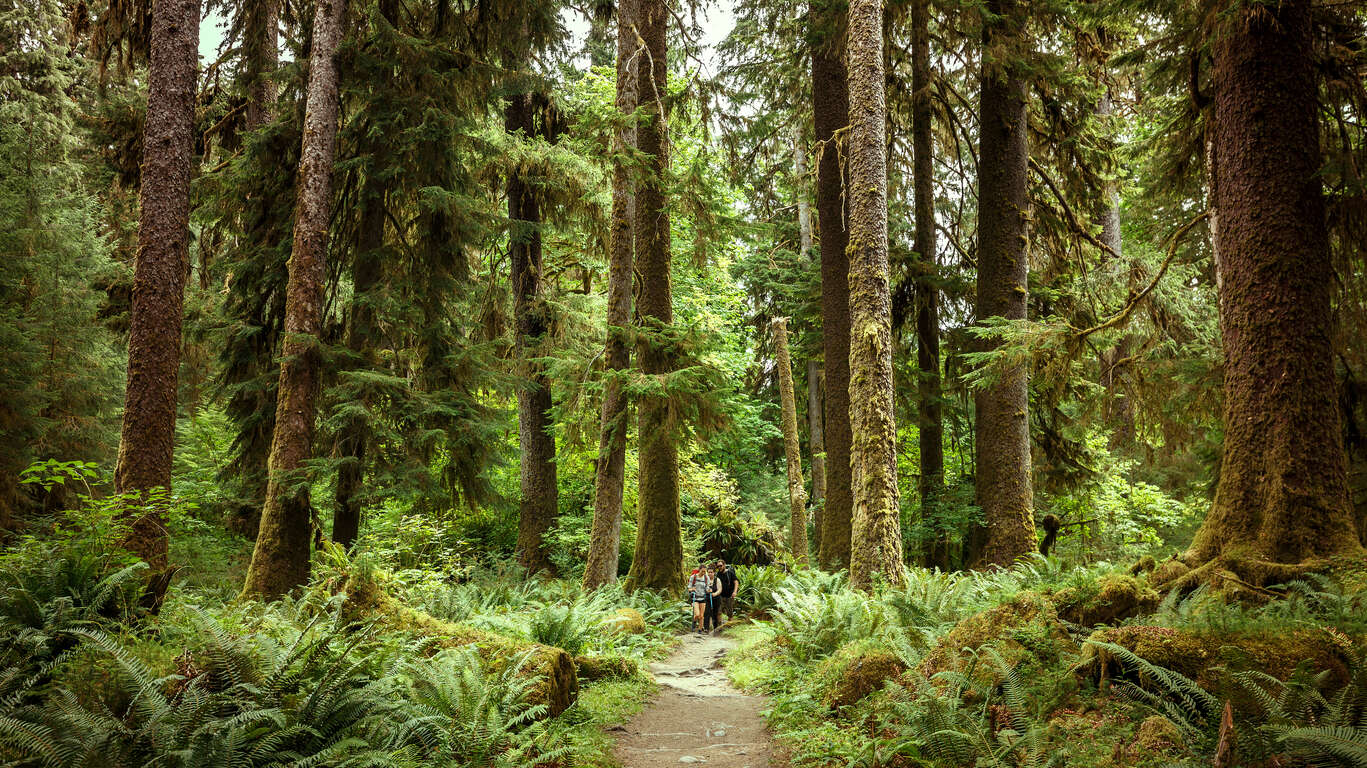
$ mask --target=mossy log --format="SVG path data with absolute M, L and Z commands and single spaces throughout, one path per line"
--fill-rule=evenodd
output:
M 1226 629 L 1202 629 L 1198 631 L 1157 626 L 1132 625 L 1098 630 L 1090 637 L 1077 668 L 1083 674 L 1099 679 L 1137 679 L 1136 674 L 1110 653 L 1089 643 L 1095 641 L 1121 646 L 1153 664 L 1179 673 L 1221 697 L 1234 699 L 1237 707 L 1248 695 L 1233 677 L 1237 672 L 1252 670 L 1260 671 L 1282 680 L 1289 680 L 1302 665 L 1310 672 L 1329 671 L 1328 684 L 1335 686 L 1346 683 L 1353 646 L 1351 639 L 1332 629 L 1299 629 L 1279 634 L 1230 631 Z
M 577 675 L 581 680 L 590 681 L 609 679 L 631 678 L 639 672 L 639 664 L 633 658 L 616 655 L 607 656 L 579 656 L 574 658 Z
M 474 645 L 485 660 L 497 669 L 523 653 L 529 653 L 525 670 L 538 679 L 531 693 L 531 704 L 547 704 L 549 717 L 556 717 L 574 703 L 578 695 L 578 676 L 573 658 L 561 649 L 506 637 L 471 627 L 444 621 L 404 605 L 387 592 L 376 577 L 352 573 L 345 577 L 337 586 L 337 592 L 344 593 L 343 616 L 349 621 L 380 626 L 390 631 L 408 634 L 429 640 L 434 651 Z

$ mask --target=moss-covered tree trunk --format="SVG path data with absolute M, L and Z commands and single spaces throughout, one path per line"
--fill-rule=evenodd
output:
M 194 161 L 194 116 L 198 36 L 200 17 L 199 0 L 164 0 L 153 7 L 140 204 L 141 213 L 130 319 L 126 391 L 115 477 L 116 491 L 126 493 L 170 488 L 173 464 L 184 294 L 188 261 L 191 175 Z M 158 505 L 148 505 L 132 511 L 126 545 L 146 561 L 154 572 L 161 573 L 167 566 L 168 540 Z M 165 583 L 158 578 L 154 599 L 159 600 Z
M 347 326 L 346 344 L 351 364 L 361 371 L 374 369 L 375 357 L 371 350 L 378 346 L 374 291 L 380 286 L 386 213 L 383 185 L 375 174 L 383 160 L 373 160 L 371 172 L 363 186 L 360 235 L 352 270 L 353 291 Z M 332 533 L 332 540 L 344 548 L 350 548 L 358 536 L 362 515 L 362 492 L 367 454 L 372 437 L 366 414 L 349 416 L 338 432 L 336 452 L 342 460 L 338 470 L 335 495 L 336 503 Z
M 795 390 L 788 339 L 786 318 L 776 318 L 772 324 L 778 373 L 786 463 L 787 482 L 790 510 L 790 552 L 796 565 L 805 566 L 808 560 L 807 539 L 806 498 L 801 463 Z
M 326 253 L 338 119 L 338 78 L 334 55 L 341 39 L 346 8 L 345 0 L 319 0 L 315 7 L 293 243 L 288 269 L 285 327 L 275 424 L 269 463 L 269 485 L 256 542 L 243 589 L 244 595 L 274 599 L 305 583 L 309 578 L 312 517 L 305 463 L 311 458 L 321 366 L 319 345 L 326 274 Z
M 979 251 L 976 316 L 979 323 L 996 316 L 1013 320 L 1026 318 L 1028 266 L 1028 164 L 1026 84 L 1019 62 L 1026 8 L 1017 0 L 988 0 L 989 20 L 984 23 L 983 50 L 987 52 L 982 65 L 980 101 L 979 207 Z M 1007 566 L 1036 548 L 1033 514 L 1028 407 L 1028 367 L 1013 365 L 996 372 L 990 383 L 975 393 L 976 496 L 984 517 L 984 526 L 970 534 L 968 562 L 975 566 Z M 990 352 L 999 342 L 989 340 L 979 347 Z
M 605 369 L 608 376 L 603 395 L 600 438 L 596 471 L 593 525 L 583 581 L 585 587 L 591 589 L 616 581 L 618 572 L 625 475 L 625 456 L 630 410 L 623 391 L 622 376 L 629 366 L 629 348 L 626 334 L 630 323 L 634 258 L 634 185 L 628 165 L 627 153 L 636 146 L 635 131 L 628 119 L 635 112 L 637 103 L 636 40 L 634 30 L 637 0 L 618 0 L 617 65 L 616 104 L 620 123 L 614 134 L 614 147 L 607 318 L 608 331 L 605 349 Z
M 638 129 L 639 150 L 649 158 L 637 187 L 635 218 L 635 243 L 640 283 L 638 314 L 643 331 L 637 352 L 640 367 L 646 376 L 661 377 L 674 370 L 674 355 L 664 333 L 673 322 L 672 309 L 670 228 L 666 196 L 669 161 L 667 87 L 666 34 L 671 15 L 667 0 L 643 0 L 638 7 L 638 30 L 645 47 L 639 62 L 638 92 L 644 115 Z M 682 587 L 683 559 L 679 501 L 679 472 L 675 426 L 669 423 L 669 406 L 666 395 L 643 396 L 639 408 L 639 487 L 636 549 L 628 579 L 628 588 L 676 591 Z
M 280 0 L 250 0 L 241 7 L 244 16 L 245 58 L 245 78 L 248 91 L 245 118 L 246 130 L 255 130 L 271 120 L 273 116 L 276 96 L 276 86 L 271 77 L 278 64 L 278 37 Z
M 912 35 L 912 85 L 913 171 L 915 234 L 914 245 L 918 259 L 915 289 L 915 317 L 918 376 L 917 390 L 919 445 L 921 472 L 918 485 L 923 522 L 937 532 L 925 545 L 923 561 L 926 566 L 949 569 L 949 538 L 941 530 L 939 504 L 944 482 L 943 421 L 941 398 L 940 354 L 934 188 L 930 50 L 929 37 L 929 0 L 914 0 L 911 11 Z
M 849 277 L 851 322 L 849 398 L 852 434 L 851 456 L 854 497 L 850 581 L 855 588 L 870 589 L 877 577 L 890 584 L 902 584 L 903 572 L 899 490 L 897 480 L 896 435 L 892 355 L 890 272 L 888 255 L 886 109 L 883 49 L 883 0 L 852 0 L 849 5 L 848 74 L 850 100 L 849 187 Z
M 514 304 L 515 347 L 524 382 L 518 389 L 518 411 L 520 455 L 520 491 L 517 560 L 529 572 L 554 571 L 545 537 L 558 516 L 554 426 L 551 416 L 552 392 L 543 365 L 535 360 L 549 326 L 548 308 L 543 295 L 540 193 L 519 173 L 512 173 L 507 182 L 510 270 Z M 505 112 L 505 131 L 528 138 L 547 137 L 545 114 L 538 119 L 538 106 L 531 92 L 511 96 Z
M 1319 171 L 1321 163 L 1311 2 L 1290 0 L 1277 4 L 1233 4 L 1222 17 L 1214 38 L 1215 123 L 1214 128 L 1215 204 L 1220 213 L 1220 320 L 1224 352 L 1224 444 L 1219 481 L 1212 509 L 1185 556 L 1190 564 L 1213 562 L 1256 585 L 1282 578 L 1309 562 L 1328 555 L 1362 552 L 1349 495 L 1331 348 L 1331 293 L 1333 280 Z
M 823 376 L 819 360 L 813 356 L 807 360 L 806 373 L 807 395 L 807 414 L 811 460 L 811 504 L 813 511 L 813 553 L 821 552 L 822 516 L 826 493 L 823 405 Z M 794 140 L 794 185 L 797 191 L 797 203 L 800 252 L 805 259 L 813 259 L 813 228 L 809 195 L 806 131 L 799 127 Z M 820 264 L 812 263 L 818 270 Z
M 814 0 L 809 7 L 809 29 L 813 37 L 812 76 L 814 135 L 820 149 L 816 178 L 817 220 L 821 260 L 822 332 L 826 384 L 824 418 L 826 497 L 822 517 L 821 551 L 818 558 L 822 567 L 835 570 L 849 565 L 853 502 L 850 464 L 851 436 L 849 390 L 850 329 L 848 239 L 840 155 L 835 134 L 849 124 L 849 96 L 844 55 L 845 48 L 846 6 L 842 0 Z

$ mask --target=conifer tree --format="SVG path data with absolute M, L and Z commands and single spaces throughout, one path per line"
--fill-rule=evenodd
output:
M 815 0 L 809 6 L 809 22 L 814 38 L 812 52 L 812 91 L 815 141 L 820 148 L 816 177 L 818 225 L 821 260 L 822 310 L 822 332 L 825 377 L 824 442 L 826 453 L 826 500 L 823 512 L 820 563 L 826 569 L 840 569 L 849 565 L 853 500 L 851 484 L 851 436 L 849 390 L 850 329 L 848 239 L 838 134 L 849 122 L 849 93 L 844 60 L 845 50 L 846 5 L 844 0 Z
M 585 588 L 595 588 L 616 580 L 618 572 L 629 409 L 623 390 L 622 373 L 628 368 L 630 350 L 625 336 L 631 318 L 632 280 L 634 265 L 634 184 L 628 165 L 628 152 L 635 147 L 635 129 L 630 121 L 638 101 L 637 48 L 635 31 L 637 0 L 617 0 L 616 105 L 618 123 L 613 136 L 613 166 L 607 321 L 608 331 L 604 354 L 607 376 L 603 394 L 600 437 L 596 469 L 593 522 L 583 581 Z
M 850 135 L 849 146 L 849 201 L 850 377 L 849 392 L 852 435 L 851 454 L 854 506 L 849 583 L 856 588 L 870 589 L 876 576 L 893 585 L 904 581 L 897 472 L 895 409 L 893 383 L 890 280 L 888 255 L 886 117 L 883 35 L 883 4 L 881 0 L 851 0 L 849 7 L 848 62 Z
M 532 573 L 553 570 L 545 537 L 558 515 L 554 425 L 551 418 L 552 392 L 543 365 L 533 359 L 549 327 L 549 309 L 543 295 L 542 279 L 541 194 L 521 173 L 514 172 L 507 181 L 511 281 L 514 297 L 514 324 L 515 346 L 525 381 L 517 392 L 520 453 L 520 498 L 517 548 L 518 563 Z M 505 112 L 505 131 L 527 139 L 540 138 L 555 141 L 552 129 L 548 128 L 550 107 L 544 98 L 527 91 L 510 97 Z
M 1026 318 L 1028 265 L 1028 186 L 1027 89 L 1019 58 L 1027 8 L 1018 0 L 989 0 L 984 26 L 980 100 L 980 142 L 978 164 L 978 274 L 975 316 L 980 323 L 992 318 L 1021 319 Z M 1019 557 L 1035 550 L 1031 471 L 1028 390 L 1028 369 L 1018 362 L 993 373 L 988 383 L 975 393 L 976 494 L 985 522 L 970 537 L 968 563 L 980 566 L 1009 566 Z M 984 352 L 995 348 L 1000 342 L 988 339 L 980 344 Z
M 803 566 L 807 564 L 807 543 L 806 498 L 801 465 L 800 442 L 798 431 L 796 403 L 787 329 L 787 318 L 776 318 L 772 323 L 778 373 L 786 464 L 787 482 L 790 510 L 790 541 L 789 550 L 796 565 Z
M 342 37 L 346 0 L 319 0 L 315 7 L 293 246 L 290 258 L 279 391 L 269 467 L 269 488 L 243 592 L 246 596 L 278 597 L 308 581 L 313 522 L 304 464 L 311 458 L 321 371 L 320 344 L 327 246 L 338 119 L 338 76 L 334 56 Z
M 184 296 L 189 254 L 190 181 L 194 162 L 194 116 L 200 11 L 199 0 L 164 0 L 153 5 L 150 60 L 148 74 L 148 109 L 144 132 L 139 232 L 128 346 L 128 374 L 115 486 L 119 493 L 142 492 L 160 488 L 170 490 L 173 463 Z M 135 512 L 126 544 L 157 572 L 167 566 L 167 536 L 159 509 L 152 505 Z
M 826 496 L 825 489 L 826 479 L 823 410 L 823 376 L 819 360 L 813 356 L 808 359 L 806 368 L 808 425 L 812 483 L 811 504 L 813 509 L 814 553 L 821 552 L 822 514 Z M 805 131 L 799 128 L 794 138 L 794 184 L 796 191 L 799 228 L 799 247 L 803 261 L 813 260 L 813 230 L 807 182 L 807 145 Z M 820 264 L 814 264 L 817 272 Z
M 640 369 L 662 385 L 675 364 L 668 336 L 673 320 L 669 213 L 666 195 L 669 171 L 667 30 L 671 15 L 668 0 L 640 0 L 636 24 L 643 47 L 639 64 L 638 93 L 643 116 L 637 129 L 638 149 L 648 157 L 635 198 L 635 251 L 639 278 L 638 311 L 642 332 L 637 351 Z M 636 548 L 628 579 L 630 589 L 678 590 L 683 564 L 676 425 L 671 423 L 668 395 L 654 393 L 643 396 L 639 405 L 639 451 L 640 479 Z
M 935 218 L 930 47 L 929 22 L 930 0 L 913 0 L 911 9 L 912 43 L 912 85 L 913 173 L 915 216 L 915 248 L 918 260 L 915 288 L 915 315 L 918 379 L 917 391 L 920 467 L 919 489 L 922 519 L 935 533 L 926 546 L 924 565 L 949 569 L 947 535 L 941 531 L 939 503 L 944 483 L 943 417 L 941 399 L 940 352 Z
M 245 0 L 242 7 L 244 19 L 245 55 L 244 77 L 247 88 L 247 100 L 245 118 L 246 130 L 255 130 L 273 118 L 276 94 L 276 86 L 271 76 L 278 64 L 278 47 L 280 0 Z
M 1234 571 L 1238 577 L 1257 586 L 1279 582 L 1326 556 L 1362 551 L 1348 490 L 1333 361 L 1330 289 L 1334 282 L 1320 175 L 1321 153 L 1312 2 L 1291 0 L 1275 5 L 1234 3 L 1225 9 L 1214 31 L 1214 195 L 1219 218 L 1219 311 L 1224 353 L 1224 445 L 1213 508 L 1185 556 L 1188 563 Z

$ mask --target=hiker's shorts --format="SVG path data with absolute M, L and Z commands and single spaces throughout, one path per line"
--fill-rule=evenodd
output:
M 718 610 L 718 614 L 724 614 L 729 617 L 734 616 L 735 606 L 735 594 L 720 597 L 720 606 Z

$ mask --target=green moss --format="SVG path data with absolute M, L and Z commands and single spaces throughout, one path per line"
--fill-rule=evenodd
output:
M 1186 564 L 1180 560 L 1173 558 L 1158 564 L 1150 575 L 1150 583 L 1156 587 L 1162 587 L 1178 581 L 1189 573 L 1191 569 Z
M 1353 647 L 1351 640 L 1336 631 L 1321 629 L 1302 629 L 1276 634 L 1255 631 L 1235 632 L 1207 629 L 1196 631 L 1154 626 L 1136 625 L 1098 630 L 1091 638 L 1126 648 L 1153 664 L 1178 672 L 1218 695 L 1235 700 L 1236 705 L 1246 700 L 1248 692 L 1232 677 L 1238 671 L 1257 670 L 1286 681 L 1301 667 L 1313 671 L 1328 670 L 1333 681 L 1341 685 L 1347 678 L 1347 662 Z M 1089 645 L 1079 668 L 1104 679 L 1111 676 L 1129 676 L 1129 671 L 1107 653 Z
M 635 659 L 618 655 L 600 656 L 581 656 L 575 657 L 574 661 L 577 674 L 581 680 L 592 681 L 631 677 L 638 674 L 639 666 Z
M 499 635 L 438 619 L 426 613 L 409 608 L 393 598 L 383 586 L 384 574 L 359 569 L 342 577 L 331 587 L 347 595 L 342 610 L 344 618 L 356 623 L 378 625 L 390 631 L 428 639 L 433 650 L 474 645 L 496 671 L 525 653 L 529 654 L 526 665 L 527 673 L 538 678 L 530 698 L 533 703 L 546 703 L 551 717 L 561 713 L 574 702 L 578 694 L 578 680 L 573 660 L 564 650 Z
M 944 670 L 959 667 L 964 659 L 972 652 L 989 645 L 996 649 L 1009 666 L 1031 661 L 1050 662 L 1063 652 L 1072 650 L 1076 647 L 1062 624 L 1052 603 L 1040 594 L 1028 591 L 1019 593 L 1012 600 L 964 619 L 946 634 L 917 666 L 917 673 L 930 677 Z M 988 665 L 978 665 L 979 669 L 986 670 Z
M 609 618 L 603 622 L 604 629 L 612 635 L 637 635 L 644 634 L 648 629 L 644 617 L 637 610 L 630 608 L 622 608 L 617 611 Z
M 814 673 L 814 688 L 819 691 L 821 700 L 834 711 L 854 704 L 882 688 L 886 681 L 897 678 L 906 671 L 906 667 L 897 656 L 881 648 L 864 643 L 852 643 L 841 648 L 821 663 Z
M 1054 594 L 1059 616 L 1067 621 L 1085 626 L 1114 623 L 1122 619 L 1153 612 L 1160 600 L 1159 594 L 1139 579 L 1128 575 L 1109 574 L 1100 578 L 1092 589 L 1073 587 L 1066 588 Z
M 1130 752 L 1162 753 L 1175 750 L 1177 746 L 1183 743 L 1183 736 L 1177 725 L 1167 718 L 1159 715 L 1152 715 L 1141 722 Z

